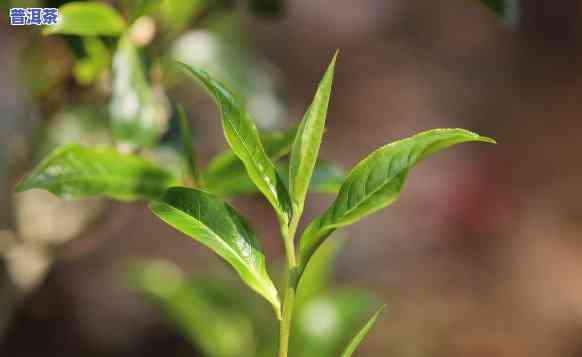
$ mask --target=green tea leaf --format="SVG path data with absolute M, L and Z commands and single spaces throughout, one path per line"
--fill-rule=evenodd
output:
M 78 59 L 74 66 L 73 71 L 75 78 L 81 85 L 88 85 L 94 82 L 104 70 L 108 68 L 110 61 L 109 54 L 105 45 L 99 37 L 83 37 L 82 39 L 84 48 L 86 53 L 85 57 Z
M 48 34 L 64 34 L 84 36 L 116 36 L 122 34 L 126 27 L 126 23 L 120 14 L 108 4 L 103 2 L 70 2 L 58 8 L 60 17 L 58 23 L 52 26 L 47 26 L 44 31 Z
M 319 85 L 313 101 L 305 114 L 300 126 L 294 142 L 290 160 L 289 181 L 289 190 L 294 211 L 297 220 L 301 215 L 306 196 L 317 160 L 325 126 L 326 115 L 330 97 L 335 66 L 337 56 L 336 52 Z
M 192 132 L 185 112 L 182 106 L 177 106 L 176 110 L 180 121 L 180 135 L 182 150 L 182 154 L 190 175 L 195 182 L 198 177 L 198 168 L 196 156 L 193 145 L 193 141 Z
M 369 332 L 384 309 L 385 309 L 386 305 L 384 305 L 379 308 L 371 318 L 353 338 L 345 350 L 340 357 L 351 357 L 359 345 Z
M 318 160 L 313 171 L 309 189 L 309 193 L 332 194 L 337 194 L 339 191 L 346 177 L 346 173 L 343 168 L 323 160 Z M 289 172 L 289 162 L 285 161 L 281 161 L 277 166 L 282 177 L 284 172 Z M 285 185 L 289 184 L 285 181 Z
M 345 239 L 340 239 L 344 237 L 339 237 L 335 239 L 328 240 L 322 244 L 310 260 L 303 274 L 297 289 L 296 305 L 300 307 L 326 290 L 331 280 L 334 263 L 341 249 L 344 245 Z
M 121 154 L 111 149 L 93 149 L 73 144 L 63 146 L 57 149 L 38 165 L 29 176 L 18 185 L 16 189 L 19 192 L 31 189 L 45 189 L 62 198 L 72 199 L 100 195 L 104 195 L 114 199 L 125 200 L 152 199 L 160 196 L 168 186 L 174 184 L 175 180 L 170 173 L 139 157 Z
M 216 194 L 223 196 L 229 196 L 244 193 L 254 193 L 258 192 L 256 187 L 249 178 L 244 165 L 242 161 L 236 156 L 232 150 L 227 150 L 214 158 L 209 164 L 204 173 L 204 182 L 208 190 Z M 293 127 L 284 131 L 267 132 L 260 135 L 261 141 L 268 157 L 269 157 L 273 163 L 289 153 L 297 131 L 297 127 Z M 281 179 L 284 180 L 284 176 L 280 175 Z
M 292 210 L 288 191 L 282 182 L 273 163 L 267 155 L 260 139 L 258 131 L 250 116 L 246 111 L 241 101 L 221 83 L 209 76 L 206 72 L 190 66 L 182 64 L 193 76 L 199 80 L 215 99 L 220 109 L 222 125 L 226 139 L 233 152 L 238 156 L 243 163 L 250 178 L 271 204 L 274 208 L 281 224 L 285 225 L 291 220 Z
M 389 205 L 398 199 L 408 173 L 418 162 L 443 149 L 456 144 L 473 141 L 494 143 L 494 140 L 462 129 L 435 129 L 418 134 L 403 140 L 391 143 L 376 150 L 352 169 L 342 186 L 336 199 L 323 215 L 311 222 L 301 237 L 300 248 L 300 263 L 303 268 L 319 245 L 336 229 L 357 222 L 362 218 L 375 212 Z
M 127 275 L 131 287 L 138 291 L 163 311 L 165 317 L 169 319 L 186 339 L 203 351 L 205 356 L 214 357 L 224 357 L 255 356 L 257 347 L 254 328 L 251 318 L 254 306 L 250 297 L 231 283 L 214 277 L 186 277 L 173 263 L 163 261 L 154 261 L 138 262 L 131 265 Z
M 122 37 L 119 42 L 118 47 L 113 59 L 113 81 L 112 96 L 109 108 L 112 122 L 112 128 L 115 136 L 119 142 L 128 144 L 132 146 L 147 146 L 153 144 L 161 134 L 163 129 L 160 104 L 156 100 L 154 93 L 147 81 L 140 59 L 137 48 L 133 45 L 128 37 Z
M 257 188 L 248 176 L 243 167 L 235 169 L 229 174 L 225 173 L 221 178 L 217 177 L 207 186 L 208 190 L 216 194 L 224 197 L 255 194 L 259 192 Z M 310 185 L 310 192 L 322 194 L 337 194 L 345 178 L 345 172 L 342 168 L 327 162 L 321 160 L 317 162 Z M 285 174 L 289 172 L 289 161 L 282 161 L 276 164 L 277 171 L 282 180 L 284 185 L 288 188 L 288 184 Z
M 168 224 L 206 246 L 223 258 L 234 268 L 245 283 L 272 304 L 278 317 L 280 316 L 280 303 L 276 289 L 267 272 L 265 264 L 265 257 L 261 250 L 260 244 L 244 219 L 231 207 L 220 199 L 202 191 L 181 187 L 172 187 L 165 192 L 161 199 L 150 203 L 150 210 Z
M 363 321 L 367 320 L 374 307 L 377 306 L 376 299 L 369 294 L 360 290 L 348 289 L 334 289 L 318 294 L 304 304 L 298 305 L 294 320 L 290 345 L 290 356 L 297 357 L 337 357 L 345 348 L 345 344 L 353 335 L 353 331 L 359 329 Z

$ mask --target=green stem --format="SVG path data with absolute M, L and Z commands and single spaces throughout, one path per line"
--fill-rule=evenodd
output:
M 287 276 L 285 288 L 285 294 L 283 302 L 283 306 L 282 317 L 280 323 L 280 328 L 279 351 L 278 357 L 288 357 L 288 352 L 289 340 L 297 285 L 296 272 L 297 266 L 294 242 L 294 237 L 299 222 L 299 217 L 297 216 L 292 219 L 288 227 L 283 227 L 282 232 L 285 246 L 287 261 Z

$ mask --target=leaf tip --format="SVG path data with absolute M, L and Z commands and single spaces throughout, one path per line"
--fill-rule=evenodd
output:
M 483 136 L 479 136 L 479 140 L 486 143 L 494 144 L 498 144 L 498 142 L 494 139 L 489 137 Z

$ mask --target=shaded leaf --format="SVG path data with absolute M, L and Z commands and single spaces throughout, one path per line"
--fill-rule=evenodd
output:
M 109 64 L 109 54 L 105 45 L 102 40 L 97 37 L 86 37 L 82 38 L 86 56 L 77 60 L 73 70 L 75 78 L 80 84 L 85 85 L 93 83 L 104 70 L 108 68 Z
M 111 149 L 94 149 L 74 144 L 63 146 L 57 149 L 40 163 L 29 176 L 16 187 L 18 192 L 33 189 L 45 189 L 60 197 L 71 199 L 100 195 L 104 195 L 115 199 L 124 200 L 150 199 L 159 197 L 168 186 L 172 185 L 175 181 L 171 174 L 149 162 L 135 156 L 121 154 Z
M 116 36 L 122 34 L 126 27 L 126 24 L 121 15 L 112 7 L 108 4 L 103 2 L 69 2 L 59 8 L 59 20 L 57 24 L 45 27 L 45 33 L 52 34 L 66 34 L 84 36 Z
M 376 303 L 376 299 L 368 293 L 351 289 L 339 289 L 319 294 L 298 307 L 293 323 L 293 332 L 290 343 L 290 356 L 299 357 L 337 357 L 345 347 L 345 342 L 353 336 L 353 331 L 357 330 L 368 317 Z
M 337 56 L 336 52 L 319 85 L 313 101 L 305 114 L 300 126 L 294 142 L 290 160 L 289 179 L 289 190 L 293 207 L 297 220 L 302 213 L 305 200 L 315 166 L 319 155 L 319 151 L 324 131 L 328 105 L 329 103 L 336 60 Z
M 510 27 L 514 27 L 518 25 L 521 14 L 521 7 L 520 0 L 481 0 L 484 4 L 492 10 L 500 17 L 504 20 L 505 24 Z
M 133 146 L 145 146 L 153 144 L 161 134 L 163 129 L 160 104 L 156 99 L 153 91 L 147 81 L 140 59 L 137 48 L 133 45 L 128 37 L 122 37 L 119 42 L 118 47 L 113 59 L 113 81 L 112 96 L 109 108 L 112 122 L 112 128 L 115 136 L 119 142 L 129 144 Z
M 420 161 L 443 149 L 456 144 L 474 141 L 491 143 L 495 140 L 461 129 L 435 129 L 418 134 L 403 140 L 391 143 L 376 150 L 352 169 L 342 186 L 336 199 L 323 215 L 311 222 L 301 237 L 300 248 L 300 262 L 302 269 L 320 244 L 336 229 L 357 222 L 362 218 L 387 206 L 397 200 L 409 171 Z
M 189 173 L 193 180 L 196 181 L 198 177 L 198 169 L 197 160 L 193 145 L 193 141 L 192 132 L 185 112 L 182 106 L 177 106 L 176 110 L 180 121 L 180 136 L 182 151 L 183 159 L 189 171 Z
M 241 101 L 221 83 L 211 77 L 204 71 L 182 64 L 184 68 L 202 83 L 214 98 L 220 108 L 222 125 L 226 139 L 233 152 L 238 156 L 243 163 L 251 179 L 275 209 L 280 222 L 285 226 L 290 219 L 292 214 L 289 193 L 281 180 L 272 161 L 268 157 L 263 146 L 257 129 L 250 116 L 246 111 Z
M 150 202 L 150 210 L 168 224 L 206 246 L 223 258 L 235 269 L 244 282 L 273 305 L 278 317 L 280 313 L 280 304 L 277 292 L 267 272 L 265 264 L 265 257 L 261 250 L 260 244 L 255 235 L 242 217 L 231 207 L 220 199 L 202 191 L 181 187 L 174 187 L 167 190 L 160 200 Z
M 331 277 L 333 269 L 333 265 L 341 249 L 344 245 L 345 239 L 339 237 L 323 243 L 310 260 L 301 279 L 297 290 L 296 305 L 300 307 L 326 290 L 331 282 Z
M 243 294 L 237 287 L 214 277 L 185 277 L 182 272 L 172 263 L 165 261 L 146 261 L 132 264 L 127 274 L 132 287 L 140 292 L 147 298 L 161 308 L 165 316 L 173 322 L 186 339 L 203 351 L 206 357 L 224 357 L 255 356 L 256 344 L 251 318 L 254 311 L 250 298 L 247 294 Z
M 341 357 L 351 357 L 359 345 L 369 332 L 384 309 L 385 309 L 386 305 L 384 305 L 379 308 L 371 318 L 353 338 L 349 344 L 346 349 L 342 354 Z

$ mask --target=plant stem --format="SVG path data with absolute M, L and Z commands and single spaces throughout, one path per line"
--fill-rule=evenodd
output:
M 283 306 L 282 317 L 280 323 L 280 328 L 279 351 L 278 357 L 287 357 L 292 318 L 296 292 L 297 286 L 296 270 L 297 266 L 294 242 L 294 237 L 299 222 L 299 217 L 297 216 L 290 221 L 289 227 L 285 227 L 282 229 L 282 233 L 285 245 L 287 261 L 287 276 L 285 288 L 285 294 L 283 302 Z

